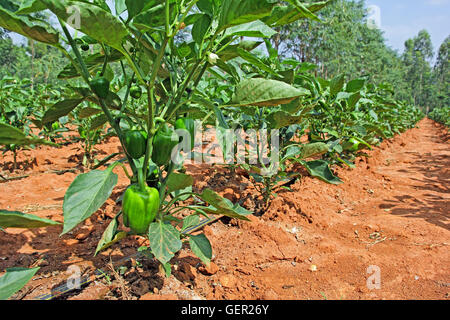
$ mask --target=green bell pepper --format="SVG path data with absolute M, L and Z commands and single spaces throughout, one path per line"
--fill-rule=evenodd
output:
M 191 141 L 190 146 L 191 151 L 194 148 L 195 144 L 195 122 L 193 119 L 189 118 L 179 118 L 175 123 L 175 128 L 178 130 L 185 130 L 189 133 Z
M 168 164 L 170 161 L 173 148 L 177 146 L 179 142 L 173 130 L 168 127 L 167 124 L 163 124 L 161 128 L 157 131 L 153 139 L 153 145 L 152 160 L 156 165 L 160 166 Z
M 106 99 L 108 97 L 110 84 L 109 80 L 104 77 L 100 76 L 93 79 L 90 83 L 91 87 L 93 91 L 98 97 L 102 99 Z
M 132 130 L 125 133 L 125 147 L 126 151 L 131 158 L 136 159 L 138 159 L 142 157 L 145 153 L 146 152 L 147 140 L 143 133 L 140 131 L 136 130 Z
M 141 167 L 139 170 L 139 185 L 131 185 L 125 192 L 122 205 L 123 217 L 123 221 L 125 226 L 130 228 L 135 233 L 141 235 L 146 234 L 150 225 L 155 219 L 159 209 L 160 203 L 160 198 L 159 191 L 155 188 L 150 187 L 146 185 L 143 176 Z
M 132 86 L 130 89 L 130 96 L 135 99 L 139 99 L 142 95 L 142 90 L 140 86 Z

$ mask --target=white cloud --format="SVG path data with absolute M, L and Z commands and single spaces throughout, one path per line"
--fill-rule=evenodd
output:
M 427 5 L 438 6 L 446 5 L 450 3 L 450 0 L 427 0 L 426 3 Z

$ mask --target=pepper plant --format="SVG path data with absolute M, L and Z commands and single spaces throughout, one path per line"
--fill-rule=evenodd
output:
M 181 247 L 184 240 L 188 241 L 193 252 L 208 264 L 212 256 L 210 243 L 204 235 L 190 235 L 184 232 L 198 222 L 201 215 L 218 214 L 245 220 L 250 212 L 207 188 L 200 193 L 192 192 L 193 178 L 179 171 L 180 165 L 172 161 L 179 157 L 179 135 L 183 136 L 181 143 L 185 152 L 192 151 L 192 120 L 201 118 L 205 110 L 210 118 L 217 115 L 216 109 L 275 106 L 290 102 L 306 92 L 282 82 L 263 78 L 249 80 L 230 60 L 237 57 L 251 59 L 250 52 L 262 42 L 242 40 L 243 37 L 268 38 L 276 34 L 274 28 L 305 18 L 319 20 L 313 13 L 324 7 L 329 1 L 306 4 L 293 0 L 278 3 L 271 0 L 129 0 L 102 1 L 38 0 L 23 1 L 5 0 L 0 3 L 0 26 L 33 39 L 59 48 L 72 63 L 60 72 L 59 78 L 82 79 L 82 84 L 72 87 L 72 95 L 57 103 L 47 111 L 49 118 L 65 116 L 88 101 L 97 105 L 101 112 L 95 116 L 109 124 L 121 142 L 131 175 L 122 160 L 111 165 L 104 171 L 95 170 L 77 177 L 68 189 L 64 199 L 64 235 L 94 213 L 109 197 L 118 179 L 113 170 L 118 166 L 123 168 L 130 179 L 130 185 L 125 192 L 122 207 L 123 221 L 132 231 L 118 231 L 119 215 L 113 220 L 100 241 L 96 253 L 131 233 L 148 236 L 151 252 L 170 274 L 170 260 Z M 198 86 L 205 77 L 220 77 L 219 71 L 233 75 L 234 81 L 227 95 L 232 100 L 210 103 L 215 100 Z M 47 23 L 34 17 L 34 13 L 47 9 L 55 15 L 59 23 L 58 31 Z M 80 38 L 73 36 L 68 25 L 85 35 Z M 180 219 L 179 211 L 188 211 L 192 214 Z M 120 64 L 119 73 L 111 66 Z

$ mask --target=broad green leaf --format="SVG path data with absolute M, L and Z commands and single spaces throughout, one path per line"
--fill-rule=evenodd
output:
M 92 119 L 91 124 L 89 128 L 89 131 L 94 131 L 103 127 L 108 121 L 108 119 L 106 115 L 104 114 L 102 114 Z
M 128 22 L 142 11 L 149 1 L 147 1 L 149 0 L 125 0 L 126 5 L 128 13 Z M 156 1 L 151 1 L 150 2 L 154 2 Z
M 212 21 L 209 15 L 205 14 L 203 16 L 194 23 L 192 30 L 192 36 L 195 42 L 200 45 L 201 44 L 209 29 L 211 25 Z
M 127 10 L 127 6 L 126 5 L 125 0 L 115 0 L 115 10 L 117 15 L 120 15 Z
M 25 214 L 21 212 L 13 211 L 0 210 L 0 227 L 5 228 L 38 228 L 50 226 L 59 225 L 60 223 L 55 221 L 43 218 L 38 217 L 34 215 L 29 214 Z
M 229 200 L 222 197 L 213 191 L 209 189 L 205 189 L 200 196 L 202 200 L 210 204 L 210 207 L 201 209 L 207 213 L 218 215 L 224 215 L 233 218 L 250 221 L 246 216 L 252 213 L 252 212 L 245 209 L 238 204 L 234 204 Z
M 6 300 L 10 298 L 14 294 L 25 286 L 33 277 L 40 268 L 36 267 L 31 269 L 23 268 L 12 268 L 6 269 L 6 273 L 0 278 L 0 300 Z
M 80 103 L 84 101 L 84 99 L 68 99 L 56 103 L 47 110 L 44 115 L 42 121 L 43 124 L 52 123 L 56 121 L 60 118 L 67 115 L 75 109 Z
M 211 16 L 213 16 L 214 12 L 214 0 L 199 0 L 196 4 L 196 5 L 200 11 L 206 13 Z
M 297 145 L 292 146 L 287 149 L 286 154 L 283 159 L 285 160 L 291 158 L 299 159 L 300 160 L 308 158 L 313 156 L 317 156 L 322 155 L 328 152 L 329 148 L 327 144 L 320 142 L 316 142 L 318 143 L 312 143 L 301 146 L 301 147 Z
M 172 173 L 169 177 L 168 182 L 167 180 L 168 193 L 172 193 L 172 192 L 187 188 L 188 187 L 193 185 L 194 181 L 192 177 L 192 176 L 180 173 Z
M 183 225 L 181 231 L 183 233 L 189 228 L 196 226 L 200 223 L 200 219 L 198 215 L 189 215 L 183 219 Z
M 220 59 L 225 62 L 235 58 L 239 56 L 238 49 L 246 50 L 247 51 L 251 51 L 260 45 L 262 42 L 246 40 L 244 40 L 239 43 L 240 44 L 227 46 L 224 50 L 222 50 L 219 54 Z
M 225 36 L 229 37 L 236 36 L 265 38 L 269 38 L 276 34 L 277 32 L 268 26 L 260 20 L 256 20 L 251 22 L 235 26 L 228 28 L 225 32 Z
M 251 53 L 245 50 L 238 48 L 237 47 L 237 51 L 240 57 L 256 67 L 269 73 L 273 75 L 278 76 L 278 74 L 269 66 L 260 59 Z
M 137 28 L 146 31 L 153 29 L 157 29 L 165 25 L 165 6 L 164 1 L 156 1 L 158 4 L 150 5 L 146 5 L 143 12 L 137 15 L 133 20 L 133 25 Z M 170 21 L 174 20 L 177 10 L 175 10 L 175 4 L 176 6 L 175 0 L 171 0 L 170 9 Z M 152 1 L 153 4 L 155 1 Z
M 113 173 L 114 165 L 111 165 L 107 170 L 103 171 L 96 170 L 77 176 L 68 189 L 65 195 L 63 204 L 64 224 L 62 235 L 70 231 L 80 223 L 88 218 L 100 208 L 110 196 L 114 187 L 118 181 L 118 176 Z
M 311 175 L 312 176 L 318 178 L 323 181 L 331 184 L 335 184 L 335 185 L 343 183 L 343 181 L 338 178 L 339 177 L 334 176 L 329 167 L 329 163 L 325 161 L 321 160 L 316 160 L 314 161 L 310 161 L 308 162 L 304 161 L 300 161 L 300 162 L 307 170 Z
M 235 94 L 233 96 L 232 103 L 243 106 L 276 106 L 289 103 L 290 102 L 301 96 L 307 95 L 311 92 L 303 88 L 296 88 L 281 81 L 258 78 L 248 79 L 241 82 L 236 88 Z
M 159 260 L 163 264 L 169 262 L 172 257 L 182 248 L 182 243 L 180 239 L 180 232 L 171 225 L 160 222 L 155 222 L 150 225 L 148 233 L 148 237 L 150 242 L 150 247 L 155 258 Z
M 88 70 L 92 72 L 95 68 L 103 65 L 105 58 L 103 54 L 99 53 L 97 53 L 84 57 L 84 61 Z M 66 65 L 62 71 L 58 75 L 58 79 L 69 79 L 81 76 L 78 72 L 76 68 L 71 64 Z M 120 60 L 124 58 L 123 54 L 116 50 L 111 50 L 111 52 L 108 56 L 108 62 L 115 62 Z
M 302 115 L 298 116 L 294 116 L 290 114 L 287 112 L 281 110 L 272 113 L 267 116 L 267 120 L 271 129 L 278 129 L 292 125 L 301 123 L 305 118 Z
M 360 91 L 364 86 L 365 84 L 365 79 L 355 79 L 347 83 L 346 87 L 346 91 L 352 93 Z
M 290 4 L 283 6 L 275 6 L 270 16 L 263 19 L 264 22 L 271 26 L 277 27 L 292 23 L 298 20 L 307 18 L 318 21 L 319 20 L 314 13 L 318 11 L 327 5 L 333 0 L 324 1 L 308 4 L 301 4 L 302 7 L 296 8 L 294 5 Z
M 61 19 L 74 28 L 95 39 L 120 51 L 123 51 L 122 44 L 125 37 L 128 36 L 128 32 L 123 22 L 104 9 L 93 4 L 80 1 L 60 0 L 40 0 L 51 11 Z
M 81 109 L 79 113 L 78 112 L 78 117 L 81 119 L 89 118 L 90 117 L 98 114 L 102 112 L 102 110 L 97 108 L 90 107 L 86 107 L 82 109 Z
M 20 15 L 24 14 L 28 14 L 45 10 L 46 8 L 44 4 L 38 0 L 25 0 L 21 3 L 20 7 L 15 13 Z
M 361 96 L 360 92 L 357 92 L 353 94 L 348 98 L 348 103 L 349 107 L 353 109 L 357 103 L 358 103 L 361 98 Z
M 123 239 L 127 236 L 127 233 L 123 231 L 117 231 L 118 224 L 118 216 L 116 216 L 110 223 L 104 232 L 99 242 L 98 243 L 94 256 L 96 256 L 99 252 L 108 248 L 119 241 Z
M 19 145 L 30 145 L 34 144 L 36 145 L 41 144 L 46 145 L 57 146 L 57 144 L 41 139 L 36 138 L 28 137 L 21 130 L 9 125 L 4 123 L 0 123 L 0 145 L 8 145 L 12 144 Z
M 339 75 L 331 80 L 330 85 L 330 95 L 333 96 L 337 95 L 343 88 L 345 82 L 344 75 Z
M 7 10 L 0 6 L 0 26 L 6 29 L 20 34 L 31 39 L 51 45 L 55 45 L 59 43 L 59 36 L 58 32 L 52 30 L 52 27 L 48 24 L 40 20 L 25 16 L 19 16 Z
M 219 23 L 218 27 L 220 31 L 232 26 L 246 23 L 257 20 L 269 15 L 275 3 L 272 3 L 266 0 L 223 0 L 222 5 L 220 10 Z
M 195 235 L 190 235 L 189 243 L 192 251 L 197 257 L 201 259 L 201 261 L 208 265 L 210 264 L 212 257 L 212 248 L 210 243 L 208 239 L 204 234 L 200 234 L 200 235 L 193 236 Z

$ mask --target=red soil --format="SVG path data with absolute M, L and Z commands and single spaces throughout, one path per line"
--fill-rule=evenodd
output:
M 306 176 L 290 187 L 292 191 L 282 190 L 261 217 L 251 217 L 252 223 L 223 219 L 205 228 L 205 232 L 212 243 L 214 256 L 212 265 L 207 268 L 185 248 L 172 262 L 175 266 L 172 278 L 164 278 L 154 263 L 136 267 L 133 261 L 128 263 L 128 270 L 122 277 L 122 281 L 96 282 L 66 298 L 73 299 L 175 299 L 450 299 L 449 212 L 450 151 L 447 131 L 426 118 L 415 128 L 389 141 L 385 141 L 365 158 L 358 159 L 356 169 L 337 168 L 336 173 L 345 183 L 336 187 Z M 64 283 L 71 274 L 66 271 L 72 264 L 88 275 L 97 267 L 107 271 L 106 265 L 134 253 L 144 239 L 136 237 L 125 240 L 95 257 L 94 252 L 102 233 L 119 209 L 113 200 L 109 201 L 83 225 L 60 238 L 61 226 L 33 230 L 7 229 L 0 239 L 0 268 L 42 266 L 35 278 L 13 298 L 32 299 Z M 19 160 L 22 169 L 13 175 L 31 175 L 26 178 L 0 183 L 0 208 L 25 212 L 63 222 L 62 205 L 65 191 L 78 173 L 60 171 L 79 167 L 81 150 L 77 143 L 58 149 L 45 147 L 20 153 Z M 230 176 L 226 168 L 206 166 L 188 166 L 188 172 L 194 176 L 197 189 L 209 187 L 249 209 L 258 209 L 258 196 L 245 175 Z M 377 266 L 380 271 L 381 289 L 369 289 L 366 282 L 373 272 L 367 273 L 369 266 Z M 118 140 L 113 138 L 98 147 L 98 160 L 118 150 Z M 118 167 L 119 182 L 111 198 L 118 198 L 129 182 Z M 12 156 L 8 154 L 0 160 L 1 176 L 13 176 L 10 171 Z

